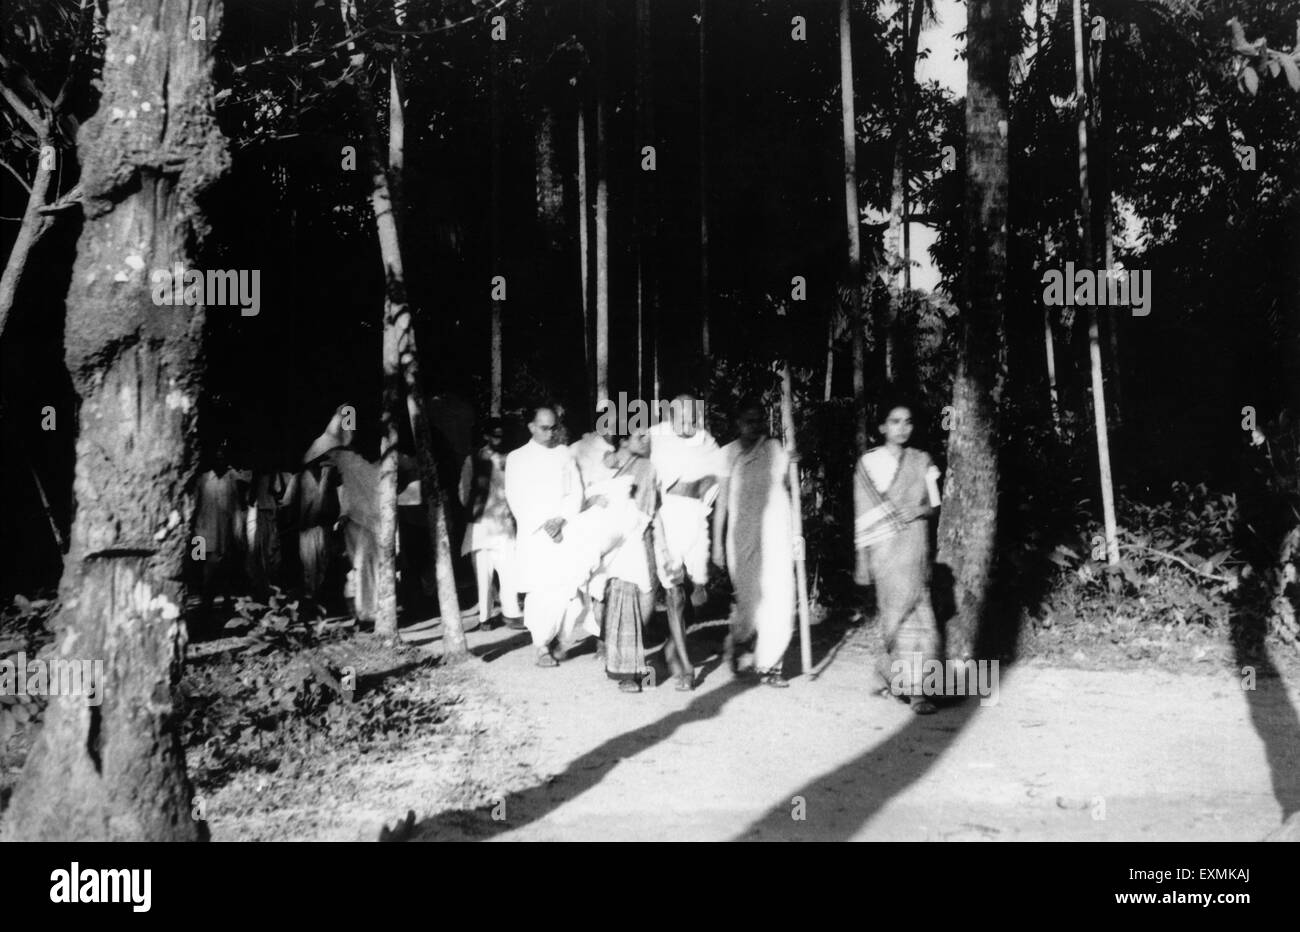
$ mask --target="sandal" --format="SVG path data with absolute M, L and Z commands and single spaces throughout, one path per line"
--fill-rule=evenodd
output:
M 687 674 L 681 674 L 676 677 L 677 683 L 675 687 L 677 691 L 688 692 L 695 690 L 694 673 Z
M 535 664 L 539 667 L 551 668 L 559 666 L 559 661 L 548 651 L 546 652 L 538 652 Z
M 772 671 L 762 675 L 761 680 L 762 684 L 776 688 L 788 688 L 790 684 L 780 672 Z
M 640 683 L 634 680 L 623 680 L 619 682 L 618 688 L 620 692 L 629 693 L 640 693 L 642 690 Z

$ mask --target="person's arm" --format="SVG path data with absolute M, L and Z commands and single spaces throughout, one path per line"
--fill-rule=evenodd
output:
M 561 505 L 560 514 L 554 516 L 566 521 L 582 512 L 584 497 L 584 483 L 580 472 L 575 461 L 571 457 L 565 461 L 564 471 L 566 476 L 565 486 L 566 494 Z
M 903 512 L 903 517 L 905 521 L 927 519 L 936 512 L 936 508 L 932 501 L 932 493 L 929 487 L 931 475 L 938 472 L 927 453 L 920 453 L 923 458 L 921 467 L 926 477 L 926 488 L 921 501 Z
M 462 507 L 467 507 L 469 503 L 469 494 L 473 477 L 473 465 L 474 453 L 465 458 L 461 471 L 458 488 L 458 498 Z
M 518 535 L 522 537 L 532 533 L 540 527 L 546 516 L 537 515 L 530 499 L 527 477 L 522 474 L 524 468 L 518 456 L 512 453 L 507 457 L 505 473 L 505 492 L 507 503 L 515 517 Z
M 713 527 L 712 561 L 718 568 L 725 568 L 726 564 L 725 543 L 725 533 L 729 510 L 728 504 L 730 479 L 724 475 L 719 482 L 719 492 L 712 519 Z

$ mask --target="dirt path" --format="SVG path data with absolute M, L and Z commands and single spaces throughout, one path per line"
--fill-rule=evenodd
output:
M 865 839 L 872 840 L 1248 840 L 1262 838 L 1300 807 L 1300 700 L 1295 680 L 1263 679 L 1248 693 L 1230 673 L 1097 672 L 1026 663 L 1001 673 L 999 703 L 983 707 L 973 701 L 920 718 L 900 704 L 867 696 L 872 653 L 862 637 L 848 643 L 818 680 L 798 676 L 787 691 L 741 685 L 724 669 L 714 669 L 694 694 L 678 693 L 669 684 L 635 696 L 620 694 L 588 654 L 550 670 L 535 668 L 523 634 L 471 632 L 471 646 L 485 658 L 472 675 L 509 710 L 497 735 L 520 759 L 484 762 L 474 779 L 480 788 L 495 786 L 476 804 L 435 814 L 422 811 L 413 836 L 420 839 L 587 840 Z M 392 799 L 393 818 L 406 812 L 405 800 Z

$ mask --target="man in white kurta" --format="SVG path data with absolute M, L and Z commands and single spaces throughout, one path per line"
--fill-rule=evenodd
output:
M 551 644 L 562 632 L 567 609 L 575 594 L 575 587 L 569 585 L 571 556 L 563 545 L 566 524 L 581 513 L 583 502 L 583 483 L 569 448 L 557 445 L 557 417 L 550 407 L 537 408 L 529 425 L 532 440 L 506 457 L 505 495 L 517 524 L 517 564 L 520 591 L 527 593 L 523 619 L 533 639 L 539 666 L 554 666 L 556 662 L 550 651 Z

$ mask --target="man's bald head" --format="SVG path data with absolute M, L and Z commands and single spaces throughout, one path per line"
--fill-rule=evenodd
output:
M 543 446 L 548 447 L 555 447 L 558 437 L 558 419 L 554 408 L 547 406 L 538 406 L 534 411 L 533 417 L 528 426 L 532 439 Z

